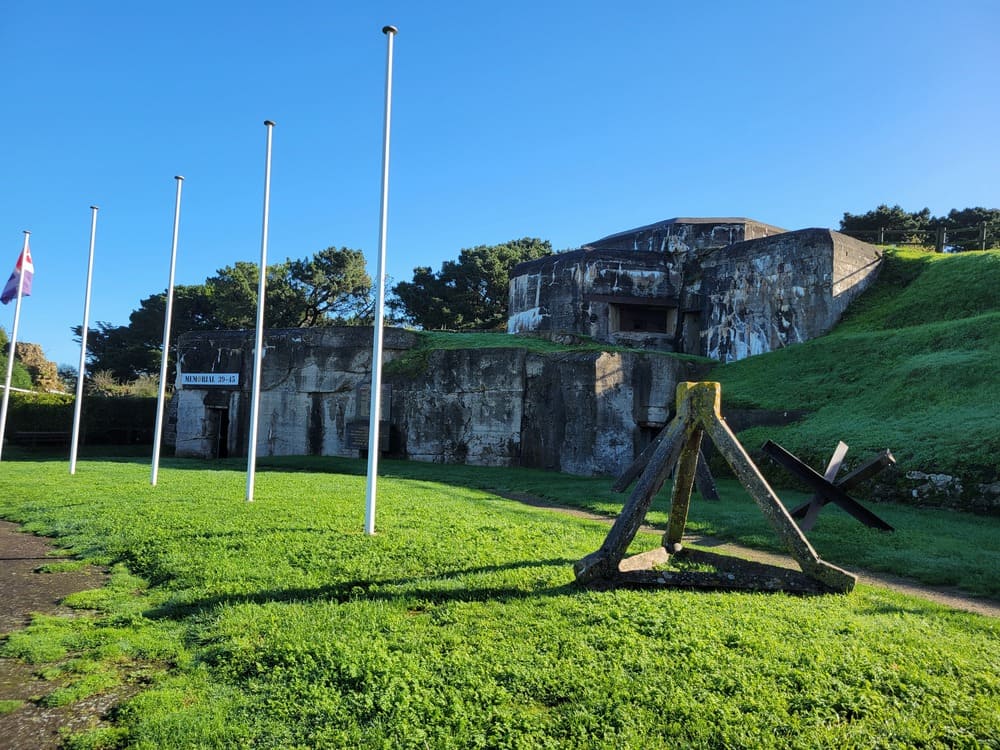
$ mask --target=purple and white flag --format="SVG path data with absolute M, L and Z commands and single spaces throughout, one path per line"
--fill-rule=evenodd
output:
M 18 296 L 19 282 L 21 285 L 21 292 L 24 297 L 31 294 L 34 268 L 29 247 L 26 240 L 24 249 L 18 259 L 14 270 L 0 295 L 0 302 L 7 304 Z M 23 282 L 20 280 L 23 273 Z

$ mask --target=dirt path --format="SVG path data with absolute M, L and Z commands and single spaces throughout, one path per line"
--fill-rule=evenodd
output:
M 1000 602 L 977 598 L 953 587 L 931 587 L 906 578 L 880 573 L 873 573 L 846 566 L 841 567 L 858 576 L 859 582 L 869 585 L 883 587 L 905 594 L 929 600 L 953 609 L 970 612 L 986 616 L 1000 618 Z M 712 537 L 700 535 L 687 535 L 684 540 L 689 544 L 710 548 L 716 552 L 789 569 L 799 569 L 791 556 L 753 549 Z M 577 508 L 557 504 L 531 496 L 513 493 L 502 496 L 531 506 L 549 509 L 577 517 L 604 522 L 610 525 L 614 519 Z M 663 530 L 644 525 L 641 530 L 661 534 Z
M 106 580 L 104 571 L 93 566 L 62 572 L 45 573 L 39 570 L 42 566 L 69 560 L 56 554 L 51 540 L 22 532 L 16 524 L 0 520 L 0 636 L 27 626 L 35 613 L 73 617 L 80 613 L 59 604 L 69 593 L 102 587 Z M 117 695 L 101 695 L 64 707 L 46 707 L 37 700 L 59 686 L 36 676 L 34 667 L 16 660 L 0 658 L 0 702 L 14 709 L 0 713 L 0 745 L 7 750 L 53 750 L 59 746 L 61 728 L 83 729 L 94 725 L 120 699 Z

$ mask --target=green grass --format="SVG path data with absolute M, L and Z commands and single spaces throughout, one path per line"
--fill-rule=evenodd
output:
M 952 255 L 900 251 L 889 254 L 880 280 L 849 309 L 842 323 L 829 335 L 768 354 L 717 367 L 710 376 L 722 383 L 724 405 L 781 410 L 808 410 L 812 414 L 796 424 L 781 428 L 754 429 L 740 437 L 752 449 L 769 437 L 814 463 L 826 458 L 840 439 L 851 445 L 853 457 L 890 447 L 903 470 L 958 474 L 969 483 L 996 481 L 1000 440 L 1000 381 L 996 367 L 1000 354 L 1000 250 Z
M 259 472 L 255 504 L 243 503 L 243 471 L 190 461 L 165 461 L 158 488 L 149 487 L 147 465 L 86 460 L 70 478 L 64 462 L 4 462 L 0 470 L 0 514 L 49 535 L 83 558 L 113 565 L 111 586 L 72 597 L 71 604 L 100 613 L 75 619 L 39 618 L 30 629 L 7 638 L 3 653 L 48 666 L 63 686 L 55 701 L 70 700 L 139 671 L 149 685 L 116 713 L 116 727 L 73 737 L 68 747 L 547 748 L 744 747 L 748 748 L 997 747 L 1000 725 L 1000 624 L 864 585 L 848 596 L 802 597 L 672 591 L 589 591 L 573 584 L 572 563 L 601 545 L 607 525 L 531 508 L 482 490 L 459 486 L 446 467 L 418 467 L 427 474 L 404 477 L 402 464 L 388 464 L 380 485 L 377 536 L 363 536 L 363 476 L 312 471 L 307 463 Z M 565 478 L 571 493 L 594 492 L 596 481 Z M 559 476 L 533 472 L 538 488 L 553 487 Z M 634 548 L 653 548 L 659 535 L 642 534 Z
M 497 332 L 469 332 L 419 331 L 420 345 L 386 365 L 386 373 L 392 375 L 418 375 L 426 370 L 431 353 L 438 350 L 477 349 L 519 349 L 538 354 L 551 354 L 571 352 L 620 352 L 633 351 L 708 363 L 712 363 L 711 359 L 687 354 L 660 353 L 614 346 L 582 336 L 572 336 L 578 343 L 560 343 L 543 337 L 530 335 L 513 335 Z
M 828 504 L 808 538 L 824 558 L 847 566 L 907 577 L 929 585 L 956 587 L 974 595 L 1000 599 L 1000 518 L 975 516 L 951 511 L 892 504 L 868 504 L 876 514 L 888 521 L 897 531 L 891 534 L 867 528 L 835 506 Z M 450 466 L 417 462 L 382 460 L 379 472 L 390 478 L 441 482 L 457 487 L 475 488 L 508 496 L 526 495 L 614 518 L 628 496 L 611 491 L 612 479 L 580 477 L 532 469 Z M 687 531 L 719 537 L 766 550 L 785 551 L 768 522 L 741 485 L 736 480 L 718 480 L 721 502 L 704 502 L 696 495 L 689 514 Z M 367 470 L 364 462 L 352 459 L 308 457 L 271 457 L 260 460 L 262 466 L 285 470 L 316 471 L 361 475 Z M 654 500 L 646 521 L 665 530 L 669 508 L 669 482 Z M 809 499 L 810 494 L 784 488 L 778 494 L 789 509 Z
M 20 700 L 0 700 L 0 716 L 14 712 L 25 704 L 25 702 Z

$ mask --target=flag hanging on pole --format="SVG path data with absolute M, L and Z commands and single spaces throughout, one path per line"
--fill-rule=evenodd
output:
M 29 291 L 34 270 L 30 255 L 29 243 L 28 239 L 31 232 L 24 231 L 24 244 L 13 273 L 5 288 L 0 296 L 0 301 L 6 304 L 12 299 L 16 299 L 15 310 L 12 329 L 9 339 L 9 350 L 3 394 L 0 403 L 0 455 L 2 453 L 7 417 L 10 391 L 20 316 L 22 297 Z
M 0 295 L 0 302 L 7 304 L 18 296 L 20 286 L 20 294 L 27 297 L 31 293 L 34 270 L 29 247 L 26 240 L 25 246 L 17 260 L 14 270 Z M 21 278 L 23 274 L 23 282 Z

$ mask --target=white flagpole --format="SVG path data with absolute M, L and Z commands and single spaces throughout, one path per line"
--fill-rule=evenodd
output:
M 166 386 L 174 288 L 175 271 L 178 237 L 183 176 L 175 176 L 176 186 L 175 207 L 167 293 L 166 300 L 160 375 L 151 472 L 151 485 L 156 487 L 162 438 Z
M 86 369 L 86 359 L 89 313 L 90 307 L 97 219 L 98 206 L 91 206 L 92 216 L 89 247 L 88 267 L 87 272 L 83 318 L 81 330 L 81 349 L 76 388 L 76 396 L 74 404 L 74 414 L 69 473 L 74 476 L 76 470 L 82 409 L 83 391 Z
M 0 408 L 0 455 L 1 457 L 4 439 L 13 367 L 23 292 L 24 279 L 26 270 L 30 231 L 24 230 L 24 243 L 21 253 L 21 268 L 19 276 L 14 318 L 11 335 L 4 391 Z
M 253 378 L 251 398 L 251 420 L 248 448 L 248 457 L 246 491 L 246 502 L 252 502 L 254 498 L 255 468 L 256 462 L 262 363 L 266 282 L 269 203 L 272 136 L 274 122 L 267 119 L 264 123 L 267 129 L 263 213 L 261 255 L 259 274 L 258 297 L 255 338 Z
M 369 416 L 370 422 L 368 445 L 368 459 L 366 495 L 365 533 L 372 536 L 375 532 L 375 521 L 377 486 L 377 472 L 379 452 L 379 425 L 381 406 L 382 346 L 384 314 L 386 244 L 389 174 L 390 132 L 392 85 L 393 43 L 397 28 L 387 24 L 382 30 L 387 37 L 387 63 L 385 93 L 384 128 L 382 163 L 382 185 L 380 207 L 379 251 L 377 263 L 376 308 L 373 339 L 371 392 Z

